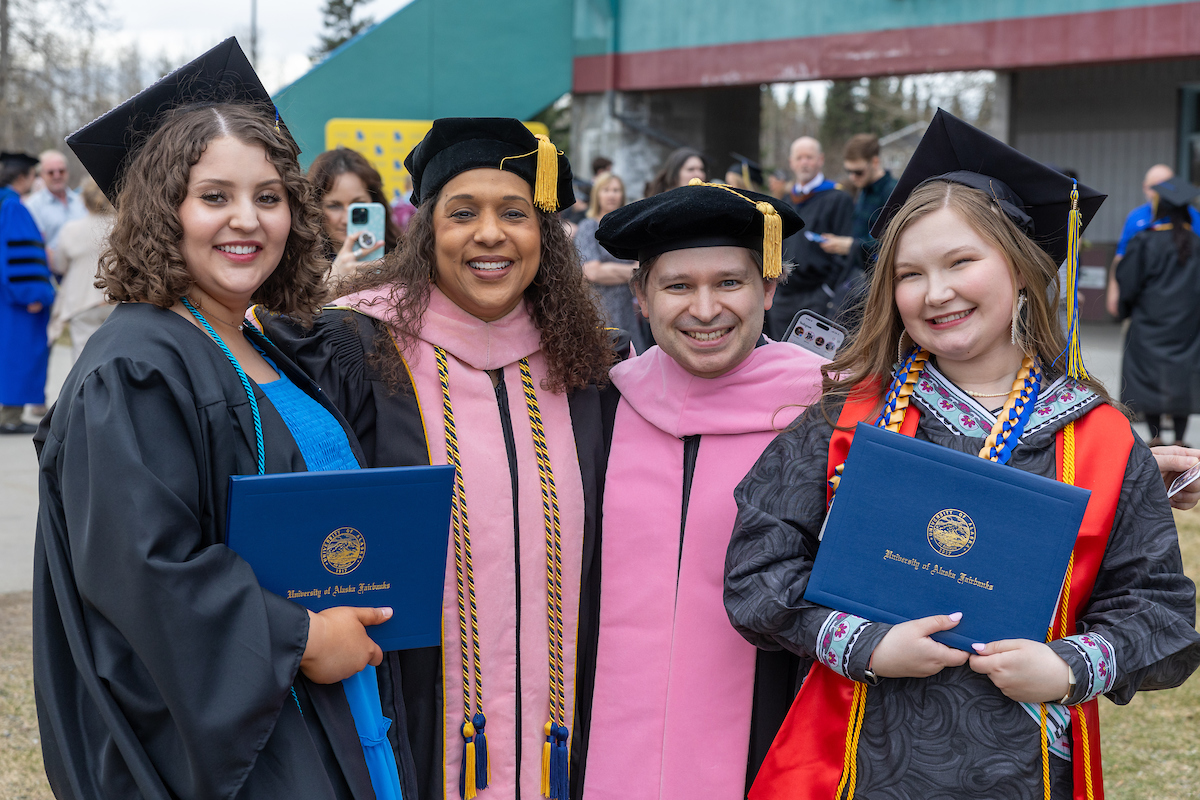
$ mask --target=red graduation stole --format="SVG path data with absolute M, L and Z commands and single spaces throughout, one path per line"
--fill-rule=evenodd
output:
M 857 742 L 865 706 L 866 685 L 853 682 L 816 661 L 810 671 L 766 757 L 750 791 L 749 800 L 827 800 L 853 797 Z M 1104 403 L 1056 434 L 1057 479 L 1092 491 L 1076 541 L 1052 636 L 1059 639 L 1075 632 L 1078 616 L 1089 600 L 1112 527 L 1128 456 L 1133 444 L 1131 429 L 1122 414 Z M 1074 800 L 1103 800 L 1097 699 L 1071 707 Z M 879 412 L 878 388 L 865 384 L 854 391 L 844 405 L 837 426 L 829 444 L 827 477 L 833 477 L 835 467 L 843 463 L 851 445 L 856 422 L 872 422 Z M 920 413 L 911 403 L 906 410 L 900 432 L 911 437 L 916 431 Z

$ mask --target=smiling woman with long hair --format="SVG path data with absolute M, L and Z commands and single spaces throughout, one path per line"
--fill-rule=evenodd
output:
M 1195 585 L 1184 575 L 1171 511 L 1154 458 L 1079 359 L 1078 343 L 1064 340 L 1048 290 L 1072 245 L 1069 225 L 1084 226 L 1104 198 L 939 110 L 883 213 L 881 245 L 859 336 L 825 371 L 824 398 L 772 444 L 735 492 L 739 514 L 726 561 L 725 605 L 736 628 L 761 648 L 786 648 L 815 660 L 749 797 L 1088 797 L 1101 787 L 1097 697 L 1127 704 L 1136 691 L 1177 686 L 1200 664 L 1200 638 L 1194 629 Z M 970 653 L 940 644 L 931 635 L 957 627 L 968 609 L 946 608 L 939 614 L 892 625 L 805 600 L 827 513 L 858 421 L 875 425 L 1017 469 L 1087 488 L 1092 492 L 1053 622 L 1053 641 L 1014 639 L 975 643 Z M 1041 521 L 1013 506 L 1011 525 L 1035 528 Z M 924 491 L 936 499 L 944 489 L 930 484 Z M 1075 197 L 1081 220 L 1067 215 Z
M 615 354 L 580 268 L 577 252 L 554 214 L 574 202 L 569 163 L 545 137 L 536 138 L 515 119 L 439 119 L 407 160 L 417 208 L 400 249 L 372 271 L 360 272 L 347 295 L 322 312 L 311 329 L 285 318 L 257 312 L 255 321 L 317 380 L 354 427 L 373 467 L 453 463 L 459 476 L 445 581 L 443 647 L 385 654 L 404 682 L 383 690 L 407 716 L 421 799 L 443 798 L 486 788 L 498 797 L 537 797 L 545 780 L 565 793 L 570 749 L 572 784 L 583 774 L 577 758 L 586 742 L 596 633 L 598 502 L 614 399 L 604 385 Z
M 397 764 L 408 757 L 400 726 L 388 738 L 374 671 L 384 656 L 364 627 L 387 620 L 389 609 L 337 607 L 316 614 L 260 586 L 250 565 L 224 543 L 231 476 L 360 467 L 363 455 L 344 420 L 285 355 L 242 321 L 251 301 L 305 321 L 320 307 L 328 265 L 320 254 L 320 213 L 297 162 L 298 148 L 263 100 L 267 96 L 232 38 L 79 133 L 99 138 L 116 129 L 103 157 L 84 149 L 85 161 L 117 208 L 108 248 L 102 255 L 99 282 L 117 307 L 84 348 L 35 440 L 40 455 L 40 501 L 34 572 L 34 674 L 46 772 L 58 797 L 285 797 L 326 800 L 360 797 L 398 798 L 401 789 Z M 181 90 L 220 93 L 222 80 L 249 88 L 221 101 L 190 102 Z M 127 159 L 121 145 L 131 139 L 143 142 Z M 213 61 L 228 66 L 211 76 Z

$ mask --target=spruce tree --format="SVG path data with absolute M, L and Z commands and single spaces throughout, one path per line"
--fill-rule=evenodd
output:
M 320 45 L 309 54 L 314 62 L 319 61 L 346 42 L 374 24 L 373 18 L 367 16 L 355 21 L 354 14 L 363 6 L 367 5 L 372 0 L 325 0 L 322 10 L 324 31 L 320 36 Z

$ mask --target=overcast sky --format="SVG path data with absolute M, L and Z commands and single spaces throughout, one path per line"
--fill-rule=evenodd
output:
M 114 49 L 137 41 L 144 59 L 153 63 L 162 52 L 177 65 L 191 59 L 230 35 L 236 35 L 249 55 L 251 0 L 201 0 L 197 3 L 175 0 L 106 0 L 112 25 L 97 36 L 101 47 Z M 258 61 L 256 68 L 267 89 L 272 93 L 302 75 L 310 66 L 308 54 L 317 44 L 322 27 L 321 0 L 257 0 L 258 35 Z M 411 0 L 372 0 L 359 15 L 371 16 L 379 23 Z

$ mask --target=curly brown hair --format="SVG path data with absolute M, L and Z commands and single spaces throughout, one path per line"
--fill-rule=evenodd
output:
M 322 258 L 322 218 L 311 187 L 297 163 L 299 149 L 290 137 L 276 129 L 273 114 L 249 104 L 210 104 L 186 106 L 173 110 L 134 155 L 121 180 L 114 226 L 106 249 L 101 256 L 97 288 L 104 289 L 109 302 L 146 302 L 168 309 L 191 291 L 194 282 L 180 250 L 183 231 L 178 212 L 187 192 L 191 168 L 200 160 L 209 142 L 228 135 L 246 144 L 261 146 L 283 181 L 291 216 L 291 227 L 280 263 L 253 296 L 251 301 L 306 322 L 325 300 L 329 262 Z
M 1016 342 L 1027 356 L 1039 355 L 1046 374 L 1062 374 L 1065 370 L 1066 339 L 1057 319 L 1058 271 L 1051 257 L 1002 212 L 993 199 L 980 191 L 953 182 L 933 180 L 915 189 L 887 226 L 880 240 L 877 263 L 872 276 L 870 291 L 864 304 L 862 324 L 857 334 L 823 370 L 821 409 L 828 423 L 837 424 L 831 415 L 830 401 L 846 399 L 862 386 L 872 386 L 880 408 L 889 387 L 894 363 L 904 328 L 895 300 L 895 264 L 900 238 L 914 222 L 945 207 L 954 211 L 983 238 L 1003 253 L 1010 267 L 1015 299 L 1017 275 L 1024 281 L 1027 300 L 1026 311 L 1019 320 L 1014 306 L 1013 315 Z M 1124 409 L 1112 400 L 1100 382 L 1090 377 L 1080 381 L 1120 410 Z M 1047 291 L 1049 286 L 1056 287 L 1051 298 Z
M 616 358 L 592 291 L 584 279 L 578 253 L 556 216 L 535 209 L 542 237 L 539 268 L 524 295 L 534 322 L 541 333 L 541 346 L 549 372 L 543 388 L 559 394 L 608 381 L 608 371 Z M 339 288 L 346 294 L 383 287 L 391 287 L 386 299 L 394 311 L 394 325 L 402 351 L 409 356 L 413 355 L 436 276 L 436 263 L 433 213 L 438 197 L 423 201 L 409 223 L 399 250 L 384 257 L 378 268 L 360 273 Z M 385 338 L 377 349 L 379 368 L 392 389 L 402 389 L 410 382 L 401 355 Z
M 309 167 L 308 178 L 314 187 L 316 203 L 321 204 L 325 194 L 331 190 L 338 176 L 348 173 L 356 175 L 363 183 L 371 202 L 382 204 L 385 210 L 385 249 L 392 252 L 401 241 L 401 233 L 392 216 L 390 207 L 383 189 L 382 179 L 379 173 L 363 155 L 354 150 L 339 147 L 333 150 L 326 151 L 317 156 Z M 338 252 L 325 237 L 326 256 L 332 259 Z

